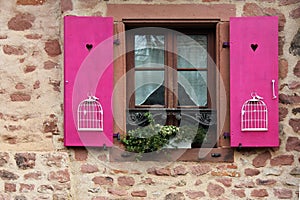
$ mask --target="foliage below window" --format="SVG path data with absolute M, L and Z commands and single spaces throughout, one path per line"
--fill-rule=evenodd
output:
M 197 125 L 190 126 L 184 125 L 186 126 L 178 127 L 171 125 L 164 125 L 156 124 L 153 119 L 151 113 L 146 113 L 149 123 L 149 125 L 142 127 L 137 128 L 133 130 L 127 131 L 129 132 L 120 139 L 124 145 L 126 150 L 130 152 L 141 153 L 146 153 L 160 150 L 164 148 L 178 148 L 180 143 L 186 143 L 189 145 L 184 148 L 201 147 L 201 145 L 205 139 L 207 131 L 205 128 L 196 126 Z

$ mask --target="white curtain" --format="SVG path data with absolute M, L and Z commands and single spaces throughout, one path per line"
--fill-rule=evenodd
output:
M 177 58 L 178 80 L 179 88 L 183 88 L 183 92 L 179 91 L 178 96 L 180 106 L 181 105 L 185 105 L 185 102 L 193 102 L 193 105 L 202 106 L 207 105 L 207 59 L 208 55 L 207 50 L 207 35 L 179 35 L 176 37 L 177 45 Z M 136 105 L 141 105 L 146 101 L 148 97 L 160 88 L 164 83 L 164 61 L 165 39 L 163 35 L 135 35 L 135 68 L 137 69 L 135 75 L 135 99 Z M 191 71 L 180 71 L 183 69 L 190 69 L 188 68 L 197 69 L 202 69 L 202 71 L 195 70 Z M 158 101 L 163 103 L 164 97 L 162 95 L 156 98 L 163 98 Z M 186 101 L 185 97 L 191 100 L 192 101 Z M 145 70 L 147 68 L 153 68 L 150 70 Z M 153 70 L 154 67 L 157 70 Z M 143 70 L 138 70 L 139 68 Z

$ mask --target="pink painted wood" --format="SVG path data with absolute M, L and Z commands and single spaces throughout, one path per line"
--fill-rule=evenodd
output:
M 113 30 L 113 19 L 109 17 L 86 17 L 66 16 L 64 19 L 64 79 L 65 83 L 64 92 L 64 132 L 65 136 L 64 141 L 65 146 L 102 146 L 104 145 L 108 147 L 113 145 L 113 120 L 112 103 L 113 81 Z M 77 107 L 81 101 L 88 98 L 88 95 L 97 96 L 103 108 L 104 116 L 104 131 L 77 131 Z
M 264 16 L 262 17 L 236 17 L 230 18 L 230 120 L 231 146 L 236 147 L 240 146 L 245 147 L 275 147 L 279 145 L 279 132 L 278 127 L 279 123 L 278 114 L 278 31 L 278 16 Z M 263 98 L 268 110 L 268 131 L 241 131 L 241 110 L 244 103 L 251 98 L 252 91 Z M 273 93 L 273 85 L 272 80 L 275 80 Z

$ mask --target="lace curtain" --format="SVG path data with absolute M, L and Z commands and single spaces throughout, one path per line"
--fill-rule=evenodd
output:
M 184 35 L 179 35 L 176 37 L 177 49 L 176 53 L 177 55 L 178 81 L 178 97 L 180 105 L 188 105 L 205 106 L 207 103 L 207 55 L 208 57 L 207 48 L 207 37 L 204 35 L 192 35 L 188 36 Z M 136 105 L 140 105 L 144 104 L 151 105 L 159 104 L 164 105 L 164 83 L 165 43 L 165 37 L 162 35 L 135 35 L 135 66 L 136 70 L 135 75 L 135 99 Z M 187 70 L 185 69 L 202 69 L 200 70 Z

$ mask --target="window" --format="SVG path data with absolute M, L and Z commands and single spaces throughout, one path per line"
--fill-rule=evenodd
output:
M 229 17 L 236 14 L 234 8 L 229 6 L 225 15 L 221 14 L 224 8 L 216 6 L 211 11 L 212 7 L 204 5 L 183 5 L 179 6 L 173 5 L 126 5 L 108 4 L 107 16 L 114 16 L 115 26 L 115 40 L 121 42 L 113 47 L 116 59 L 114 63 L 115 79 L 119 89 L 115 104 L 119 108 L 123 109 L 125 113 L 117 113 L 121 120 L 115 124 L 115 133 L 123 130 L 127 133 L 139 124 L 134 122 L 144 123 L 144 114 L 150 111 L 157 123 L 162 124 L 182 126 L 186 123 L 196 123 L 198 127 L 199 121 L 206 124 L 201 126 L 211 127 L 209 135 L 214 136 L 210 140 L 216 142 L 214 148 L 209 148 L 205 155 L 199 155 L 200 148 L 176 149 L 170 149 L 169 158 L 173 152 L 179 156 L 177 160 L 186 161 L 219 161 L 233 162 L 233 149 L 229 148 L 230 139 L 226 137 L 229 133 L 229 114 L 228 109 L 229 103 L 227 94 L 229 86 L 229 49 L 221 47 L 223 42 L 228 42 L 229 26 Z M 110 156 L 113 161 L 135 160 L 135 155 L 122 151 L 122 147 L 112 148 Z M 166 155 L 155 154 L 156 157 L 144 155 L 143 160 L 164 160 Z M 197 46 L 201 46 L 201 50 L 193 49 L 191 45 L 186 45 L 191 39 Z M 115 146 L 120 144 L 115 138 Z M 224 84 L 219 82 L 219 78 L 223 80 Z M 122 80 L 125 74 L 127 80 Z M 196 58 L 196 54 L 201 55 Z M 215 65 L 217 68 L 209 66 Z M 220 90 L 222 84 L 224 88 Z M 169 31 L 162 30 L 167 28 Z
M 126 43 L 127 95 L 127 103 L 128 107 L 127 118 L 127 132 L 148 125 L 146 121 L 149 112 L 156 124 L 165 125 L 173 125 L 178 127 L 182 130 L 187 130 L 194 133 L 186 133 L 191 135 L 191 139 L 189 144 L 182 146 L 173 143 L 170 147 L 177 148 L 187 148 L 204 146 L 204 137 L 206 141 L 205 145 L 213 147 L 216 143 L 216 121 L 210 120 L 216 117 L 215 96 L 216 98 L 215 59 L 216 23 L 204 24 L 193 24 L 189 23 L 183 24 L 178 23 L 174 24 L 132 23 L 125 24 L 126 32 Z M 198 134 L 201 134 L 200 139 L 196 140 Z M 208 129 L 214 129 L 214 131 L 208 131 Z
M 165 28 L 156 27 L 146 28 L 144 24 L 140 25 L 128 25 L 129 29 L 127 36 L 127 48 L 131 50 L 127 55 L 127 71 L 134 70 L 134 76 L 127 79 L 132 87 L 127 91 L 127 95 L 131 95 L 129 104 L 129 108 L 148 107 L 180 108 L 184 107 L 195 108 L 211 108 L 211 98 L 208 89 L 208 84 L 213 84 L 212 80 L 214 77 L 213 67 L 209 67 L 210 63 L 209 56 L 214 62 L 215 58 L 215 27 L 194 29 L 190 27 L 182 28 L 185 25 L 176 25 L 181 28 L 168 27 L 168 25 L 162 26 Z

